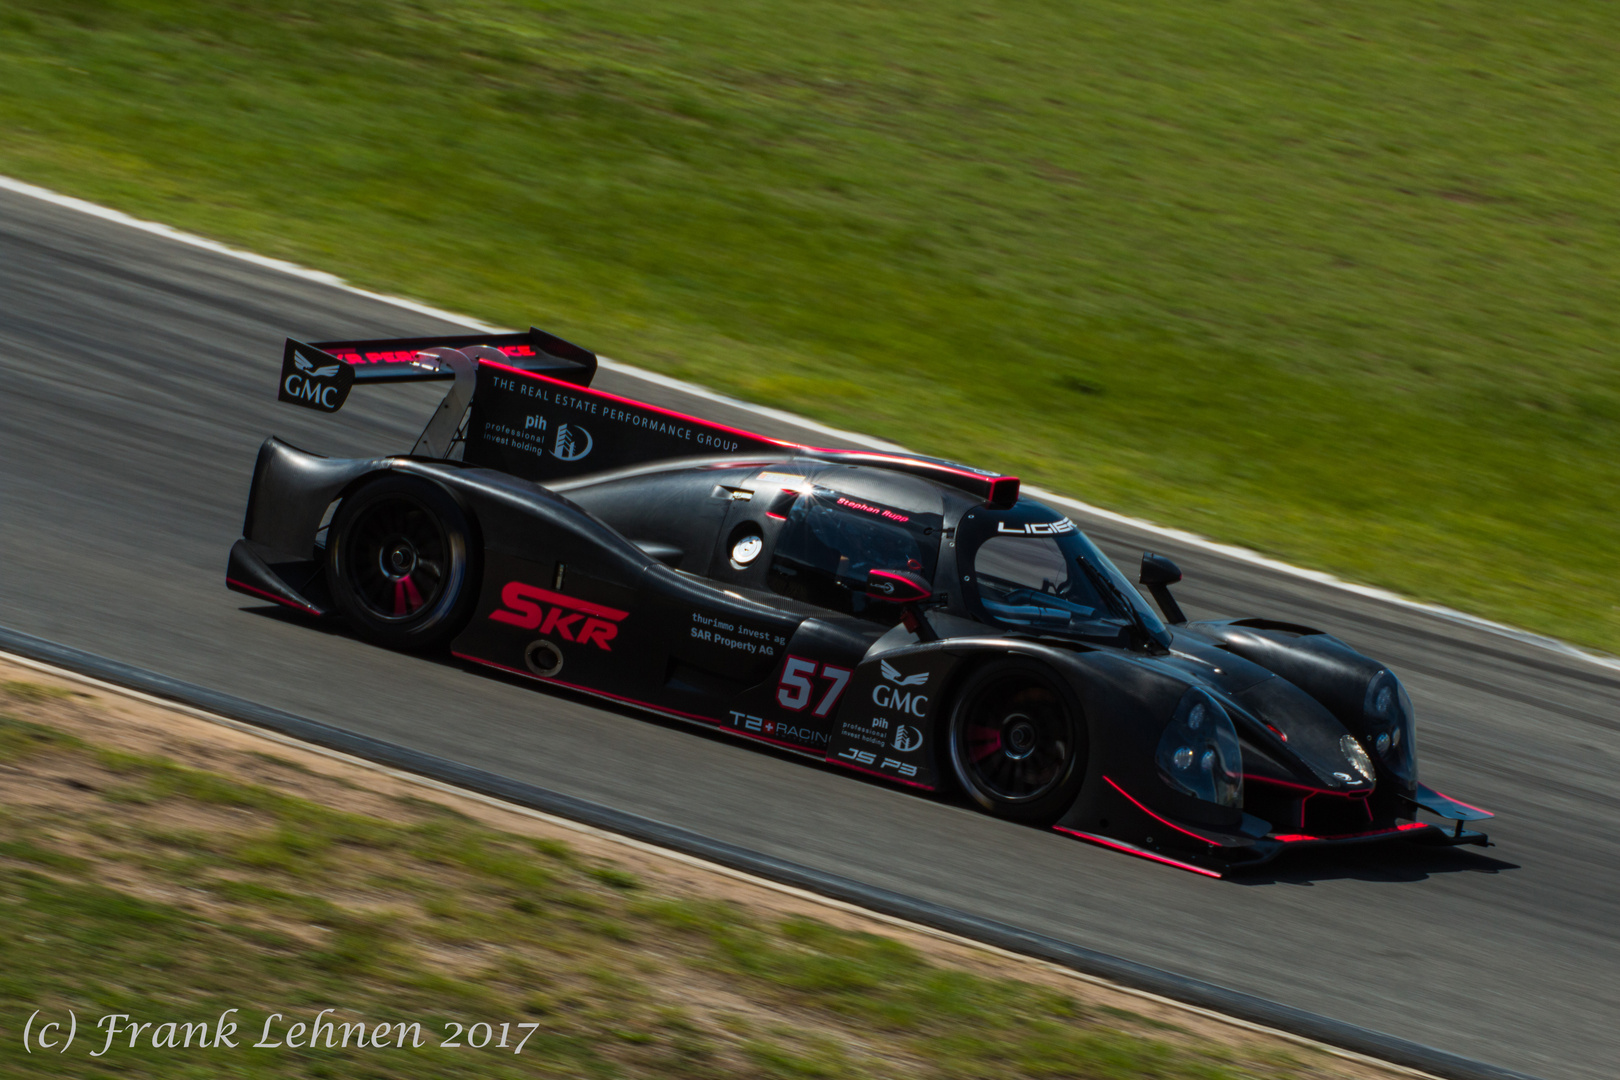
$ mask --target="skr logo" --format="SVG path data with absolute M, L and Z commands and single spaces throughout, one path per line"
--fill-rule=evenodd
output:
M 881 683 L 874 687 L 872 694 L 873 703 L 883 708 L 896 710 L 917 717 L 922 717 L 926 715 L 928 696 L 903 690 Z
M 502 589 L 502 600 L 507 608 L 491 612 L 490 619 L 546 635 L 554 633 L 565 641 L 592 645 L 605 651 L 611 651 L 610 641 L 617 637 L 618 625 L 629 613 L 546 590 L 513 580 Z

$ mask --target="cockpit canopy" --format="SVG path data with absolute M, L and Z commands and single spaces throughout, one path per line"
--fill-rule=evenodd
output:
M 890 605 L 875 604 L 863 594 L 867 575 L 870 570 L 905 571 L 933 582 L 937 566 L 942 528 L 942 514 L 917 511 L 807 483 L 790 505 L 782 507 L 784 520 L 776 541 L 767 584 L 774 591 L 826 607 L 891 623 L 900 617 Z

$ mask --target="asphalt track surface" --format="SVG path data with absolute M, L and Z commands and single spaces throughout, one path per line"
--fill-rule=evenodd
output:
M 273 392 L 283 335 L 312 339 L 430 333 L 447 328 L 433 318 L 0 190 L 0 623 L 205 686 L 859 880 L 1485 1061 L 1554 1078 L 1615 1078 L 1620 1051 L 1620 674 L 1479 630 L 1100 522 L 1080 522 L 1124 567 L 1146 546 L 1177 558 L 1189 579 L 1176 591 L 1190 614 L 1264 614 L 1318 625 L 1391 662 L 1417 701 L 1422 775 L 1432 786 L 1498 812 L 1490 851 L 1384 847 L 1298 854 L 1246 879 L 1214 881 L 986 817 L 947 800 L 920 797 L 738 741 L 465 668 L 381 651 L 223 589 L 224 556 L 237 535 L 255 451 L 267 433 L 332 455 L 407 450 L 443 387 L 360 388 L 335 418 L 277 405 Z M 825 444 L 826 438 L 607 371 L 598 386 L 754 429 Z

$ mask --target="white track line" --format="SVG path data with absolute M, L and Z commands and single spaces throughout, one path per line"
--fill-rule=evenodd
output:
M 1385 589 L 1348 582 L 1329 573 L 1295 566 L 1244 548 L 1218 542 L 1200 535 L 1125 515 L 1032 486 L 1024 489 L 1029 493 L 1088 516 L 1279 573 L 1481 630 L 1620 673 L 1620 659 L 1441 605 L 1413 600 Z M 0 175 L 0 189 L 134 229 L 478 331 L 506 332 L 479 320 L 395 296 L 373 292 L 349 284 L 335 275 L 235 248 L 158 223 L 142 220 L 119 211 Z M 906 451 L 896 444 L 836 428 L 788 412 L 735 399 L 708 388 L 601 357 L 601 366 L 617 373 L 819 433 L 889 451 Z
M 331 759 L 425 788 L 475 802 L 792 897 L 1042 969 L 1073 979 L 1258 1034 L 1269 1036 L 1335 1057 L 1421 1080 L 1442 1080 L 1428 1073 L 1115 982 L 1036 957 L 1032 957 L 762 877 L 624 835 L 390 767 L 188 705 L 141 692 L 57 666 L 0 650 L 0 659 L 16 665 L 192 717 L 274 743 Z

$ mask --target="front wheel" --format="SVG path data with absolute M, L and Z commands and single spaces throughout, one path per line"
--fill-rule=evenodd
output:
M 1088 743 L 1083 718 L 1070 692 L 1048 668 L 1030 661 L 1009 661 L 990 664 L 973 673 L 957 695 L 950 714 L 947 745 L 950 769 L 970 799 L 997 816 L 1033 824 L 1051 824 L 1073 803 L 1085 778 Z
M 424 649 L 443 644 L 465 623 L 477 598 L 478 553 L 467 516 L 449 493 L 434 483 L 416 477 L 392 475 L 372 481 L 341 503 L 329 529 L 327 579 L 337 608 L 365 639 L 393 648 Z

